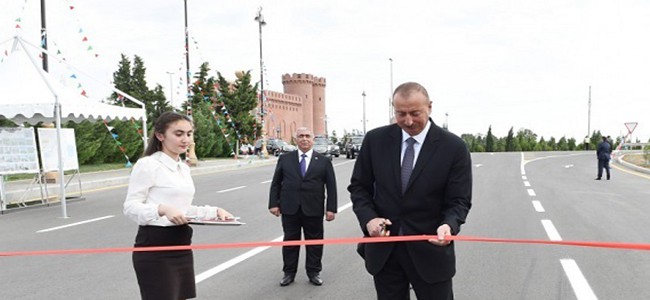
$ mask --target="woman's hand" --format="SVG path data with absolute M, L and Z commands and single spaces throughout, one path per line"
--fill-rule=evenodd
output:
M 217 213 L 217 219 L 220 220 L 233 220 L 235 219 L 233 215 L 229 212 L 226 210 L 222 208 L 218 208 Z
M 188 223 L 188 221 L 183 212 L 176 208 L 175 207 L 163 204 L 158 205 L 158 214 L 161 216 L 165 216 L 168 220 L 174 224 L 179 225 L 183 225 Z

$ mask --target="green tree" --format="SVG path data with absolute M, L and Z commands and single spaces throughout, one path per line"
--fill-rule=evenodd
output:
M 228 125 L 228 129 L 229 133 L 235 135 L 240 134 L 236 137 L 242 141 L 246 140 L 250 141 L 254 141 L 256 136 L 261 135 L 261 127 L 255 119 L 255 115 L 251 113 L 258 106 L 257 88 L 257 84 L 251 85 L 252 78 L 250 71 L 238 73 L 235 81 L 231 85 L 218 71 L 218 93 L 217 102 L 215 107 L 216 113 L 223 116 L 226 112 L 232 121 Z
M 505 151 L 509 152 L 516 151 L 515 144 L 514 134 L 513 127 L 511 127 L 506 138 L 505 143 Z
M 495 152 L 495 138 L 492 133 L 491 129 L 491 125 L 490 125 L 486 136 L 485 143 L 485 151 L 488 152 Z
M 529 129 L 525 129 L 521 128 L 517 133 L 517 139 L 520 145 L 521 149 L 521 151 L 534 151 L 534 149 L 537 144 L 537 135 Z
M 214 101 L 217 97 L 215 87 L 216 82 L 214 77 L 207 77 L 210 70 L 208 62 L 204 62 L 200 67 L 198 72 L 194 75 L 195 80 L 191 87 L 192 95 L 190 102 L 194 126 L 194 130 L 195 152 L 198 157 L 215 157 L 219 156 L 226 157 L 235 152 L 236 143 L 236 139 L 229 139 L 230 144 L 226 142 L 225 135 L 229 135 L 227 131 L 223 134 L 222 130 L 227 128 L 225 124 L 226 120 L 220 117 L 219 122 L 223 125 L 219 127 L 215 118 L 215 106 Z

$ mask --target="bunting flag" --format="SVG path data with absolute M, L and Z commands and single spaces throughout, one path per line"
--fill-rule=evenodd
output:
M 121 141 L 118 140 L 119 136 L 119 135 L 113 132 L 114 128 L 113 126 L 110 126 L 106 120 L 103 120 L 103 123 L 108 131 L 110 133 L 118 148 L 127 161 L 125 165 L 126 168 L 131 168 L 132 164 L 130 161 L 130 159 L 126 153 L 126 150 Z
M 82 43 L 87 44 L 89 45 L 84 48 L 86 48 L 86 52 L 91 52 L 93 57 L 97 58 L 99 55 L 98 53 L 94 51 L 94 47 L 90 44 L 90 40 L 88 36 L 83 34 L 84 33 L 83 26 L 81 26 L 81 22 L 76 12 L 75 6 L 72 4 L 70 0 L 66 0 L 67 4 L 68 2 L 69 11 L 72 15 L 72 19 L 74 19 L 76 23 L 78 28 L 79 28 L 78 33 L 80 35 L 81 41 Z

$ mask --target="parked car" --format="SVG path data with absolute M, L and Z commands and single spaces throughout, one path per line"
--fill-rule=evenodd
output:
M 346 158 L 351 159 L 349 158 L 354 159 L 359 152 L 360 151 L 364 136 L 349 136 L 345 144 L 345 148 Z
M 297 147 L 279 139 L 275 139 L 271 144 L 272 144 L 271 149 L 269 153 L 272 153 L 276 156 L 278 156 L 285 153 L 293 151 L 297 149 Z
M 329 141 L 327 138 L 321 137 L 318 137 L 314 138 L 313 150 L 329 158 L 330 159 L 332 159 L 332 154 L 331 156 L 329 145 Z
M 330 140 L 329 143 L 329 148 L 328 148 L 330 155 L 338 158 L 340 155 L 340 149 L 339 145 L 338 145 L 334 143 Z
M 268 153 L 273 155 L 278 156 L 284 153 L 293 151 L 297 149 L 295 146 L 289 144 L 282 140 L 274 138 L 266 139 L 266 148 Z M 255 144 L 255 154 L 259 154 L 262 148 L 262 139 L 258 139 Z

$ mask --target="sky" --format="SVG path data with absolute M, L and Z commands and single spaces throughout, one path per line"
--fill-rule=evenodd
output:
M 217 70 L 232 81 L 236 70 L 251 70 L 255 82 L 260 80 L 259 40 L 258 23 L 253 21 L 260 6 L 267 25 L 262 28 L 265 89 L 282 92 L 281 75 L 288 73 L 308 73 L 327 79 L 326 104 L 328 131 L 341 135 L 344 131 L 363 130 L 363 95 L 365 91 L 366 131 L 389 123 L 391 89 L 404 82 L 415 81 L 426 87 L 433 102 L 431 117 L 437 125 L 447 124 L 454 134 L 486 134 L 491 125 L 493 135 L 504 138 L 510 129 L 529 129 L 546 139 L 565 137 L 582 141 L 589 131 L 599 130 L 605 135 L 618 136 L 627 132 L 624 122 L 639 122 L 632 138 L 648 142 L 650 134 L 650 1 L 552 0 L 378 1 L 364 0 L 300 1 L 188 0 L 191 71 L 195 71 L 202 62 L 208 61 L 214 76 Z M 83 75 L 56 62 L 51 62 L 51 72 L 68 83 L 73 72 L 78 78 L 70 86 L 87 90 L 89 97 L 99 99 L 109 95 L 103 86 L 110 82 L 123 52 L 132 59 L 135 54 L 144 59 L 149 87 L 160 84 L 177 106 L 184 100 L 185 59 L 184 54 L 184 8 L 182 0 L 86 0 L 82 1 L 46 0 L 49 49 L 84 71 Z M 18 34 L 32 43 L 40 45 L 40 0 L 10 0 L 0 11 L 0 43 Z M 10 43 L 0 44 L 0 51 L 10 50 Z

